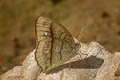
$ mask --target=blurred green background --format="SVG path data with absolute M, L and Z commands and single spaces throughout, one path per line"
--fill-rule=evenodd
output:
M 86 43 L 88 43 L 92 41 L 96 41 L 103 45 L 108 51 L 112 52 L 116 51 L 120 51 L 120 0 L 0 0 L 0 74 L 6 71 L 14 66 L 21 65 L 22 62 L 26 56 L 27 55 L 35 48 L 35 34 L 34 29 L 35 21 L 38 16 L 43 16 L 53 18 L 60 22 L 61 23 L 69 30 L 71 34 L 77 38 L 82 28 L 86 26 L 84 30 L 85 34 L 83 38 L 82 37 L 81 42 Z

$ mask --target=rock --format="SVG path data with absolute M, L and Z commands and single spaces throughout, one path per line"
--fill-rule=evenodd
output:
M 22 80 L 35 80 L 35 79 L 38 75 L 40 73 L 40 69 L 39 66 L 38 66 L 36 61 L 35 58 L 34 54 L 35 50 L 33 50 L 33 52 L 28 55 L 24 61 L 21 68 L 22 68 L 22 73 L 21 77 L 22 75 Z
M 35 80 L 69 80 L 119 80 L 120 78 L 115 76 L 115 73 L 120 63 L 119 61 L 120 59 L 120 52 L 117 52 L 113 54 L 109 53 L 111 52 L 106 51 L 104 47 L 102 47 L 99 43 L 95 42 L 91 42 L 90 44 L 86 44 L 80 43 L 81 45 L 81 47 L 78 52 L 78 55 L 77 55 L 62 65 L 52 70 L 48 73 L 40 73 L 41 70 L 40 69 L 36 62 L 34 53 L 35 51 L 35 50 L 27 56 L 22 65 L 23 66 L 19 66 L 15 67 L 7 72 L 1 75 L 1 80 Z
M 115 74 L 115 70 L 116 72 L 118 65 L 119 67 L 120 61 L 119 62 L 120 58 L 120 53 L 116 52 L 117 53 L 114 53 L 111 57 L 107 59 L 98 71 L 96 76 L 94 80 L 116 80 L 115 77 L 116 79 Z
M 21 78 L 21 66 L 17 66 L 12 69 L 8 71 L 2 75 L 0 76 L 0 80 L 20 80 Z

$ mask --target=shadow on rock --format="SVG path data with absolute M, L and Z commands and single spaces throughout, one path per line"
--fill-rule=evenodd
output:
M 95 56 L 91 56 L 82 60 L 75 61 L 68 63 L 62 65 L 54 69 L 49 72 L 48 71 L 48 75 L 50 73 L 56 73 L 62 70 L 63 69 L 67 68 L 74 69 L 96 69 L 100 68 L 104 61 L 103 59 L 99 58 L 98 58 Z

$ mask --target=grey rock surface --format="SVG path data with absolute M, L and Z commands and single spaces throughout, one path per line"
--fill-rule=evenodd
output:
M 15 67 L 7 72 L 1 75 L 0 78 L 2 80 L 118 80 L 119 77 L 115 77 L 115 71 L 116 71 L 118 66 L 120 63 L 120 52 L 115 52 L 117 53 L 112 54 L 109 52 L 105 50 L 105 48 L 98 43 L 96 42 L 92 42 L 89 44 L 85 44 L 81 43 L 80 42 L 81 46 L 78 52 L 77 52 L 78 54 L 62 65 L 52 70 L 48 73 L 42 73 L 39 67 L 36 62 L 35 58 L 34 51 L 29 54 L 24 61 L 22 65 L 23 66 L 19 66 Z

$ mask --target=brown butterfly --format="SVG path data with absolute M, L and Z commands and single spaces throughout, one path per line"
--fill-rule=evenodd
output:
M 56 67 L 59 67 L 57 66 L 61 65 L 77 54 L 76 51 L 76 45 L 71 34 L 70 33 L 65 27 L 54 20 L 49 18 L 43 17 L 38 17 L 38 19 L 36 21 L 35 28 L 36 36 L 37 40 L 36 38 L 37 43 L 36 46 L 35 58 L 38 64 L 42 70 L 44 72 L 48 72 Z

